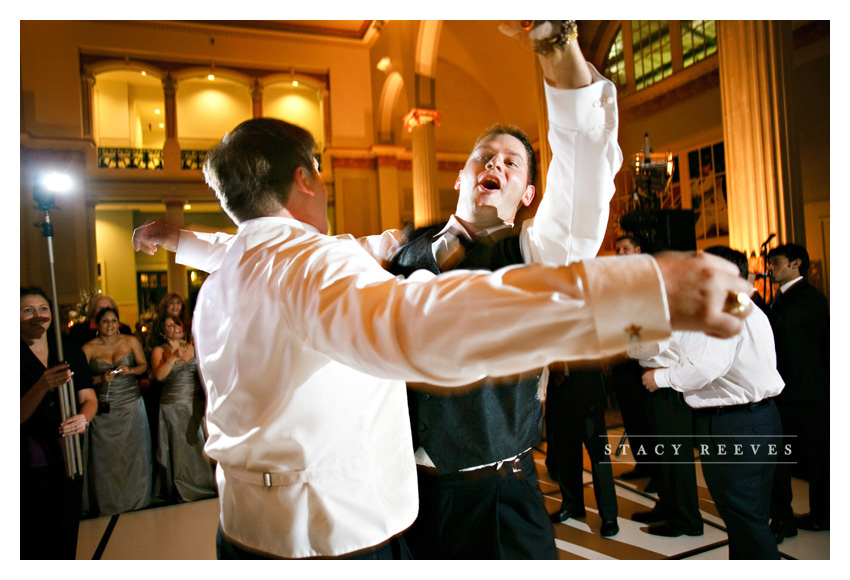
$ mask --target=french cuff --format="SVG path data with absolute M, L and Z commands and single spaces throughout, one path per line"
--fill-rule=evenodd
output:
M 664 368 L 660 368 L 655 371 L 654 377 L 655 381 L 659 388 L 673 388 L 669 377 L 670 373 L 669 369 Z
M 671 327 L 664 283 L 654 258 L 648 255 L 604 257 L 582 262 L 582 279 L 587 303 L 590 308 L 600 350 L 605 353 L 624 352 L 640 343 L 666 340 L 671 334 Z
M 593 66 L 588 64 L 591 70 L 593 82 L 588 86 L 576 89 L 565 89 L 553 87 L 544 82 L 550 124 L 566 130 L 581 131 L 601 128 L 607 124 L 616 123 L 617 113 L 617 93 L 615 85 L 609 80 L 602 76 Z

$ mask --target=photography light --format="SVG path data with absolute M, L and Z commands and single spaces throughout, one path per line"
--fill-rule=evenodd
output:
M 71 190 L 73 183 L 68 174 L 56 173 L 48 173 L 33 189 L 33 196 L 39 210 L 44 211 L 44 221 L 34 225 L 42 229 L 42 234 L 46 238 L 53 300 L 53 318 L 58 360 L 64 361 L 64 355 L 59 320 L 58 297 L 55 273 L 55 264 L 53 244 L 54 231 L 50 218 L 50 211 L 55 205 L 56 194 L 66 193 Z M 78 434 L 63 437 L 66 473 L 69 478 L 82 477 L 83 471 L 82 452 L 80 438 Z M 60 386 L 58 390 L 61 416 L 63 421 L 77 414 L 73 377 L 70 382 Z

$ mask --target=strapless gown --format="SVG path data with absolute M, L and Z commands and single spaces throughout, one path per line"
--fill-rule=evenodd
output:
M 95 386 L 99 403 L 108 400 L 110 407 L 108 414 L 98 413 L 91 422 L 89 442 L 89 468 L 86 475 L 89 482 L 89 491 L 95 505 L 89 506 L 92 515 L 113 515 L 146 507 L 150 504 L 152 491 L 152 455 L 150 429 L 137 377 L 133 375 L 116 375 L 113 381 Z M 129 353 L 113 364 L 96 359 L 89 362 L 93 375 L 99 375 L 118 366 L 134 367 L 136 363 L 133 353 Z
M 160 401 L 158 436 L 158 447 L 156 452 L 157 468 L 155 483 L 155 496 L 170 501 L 192 501 L 217 496 L 213 467 L 203 451 L 205 440 L 203 425 L 203 399 L 197 379 L 197 360 L 193 358 L 184 363 L 176 363 L 164 381 Z

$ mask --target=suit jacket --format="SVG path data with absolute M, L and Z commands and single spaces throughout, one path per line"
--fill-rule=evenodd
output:
M 771 308 L 770 319 L 774 334 L 777 358 L 777 368 L 786 384 L 776 401 L 786 404 L 795 402 L 827 400 L 829 396 L 829 310 L 827 298 L 804 279 L 792 286 L 775 300 Z

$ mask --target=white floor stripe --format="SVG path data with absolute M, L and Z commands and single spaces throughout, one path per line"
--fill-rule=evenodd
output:
M 605 554 L 574 544 L 557 539 L 555 539 L 556 547 L 562 550 L 575 555 L 592 560 L 616 560 L 616 559 Z

